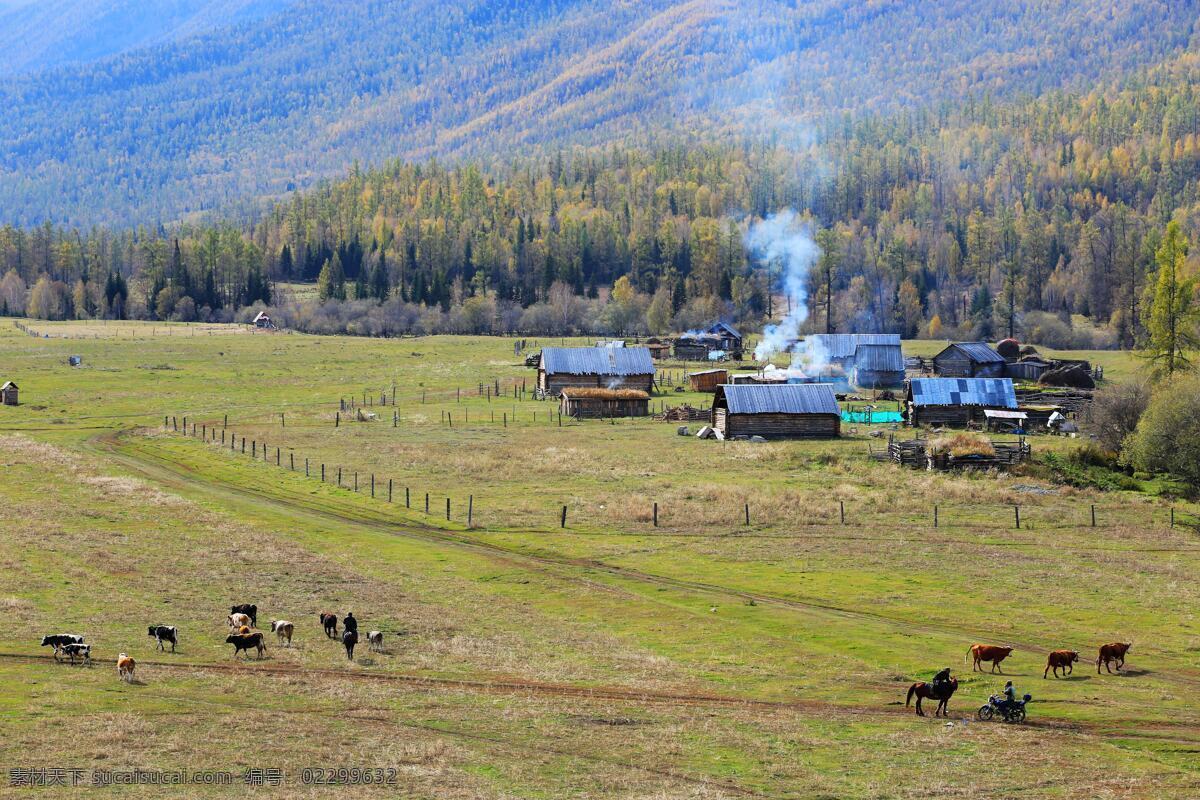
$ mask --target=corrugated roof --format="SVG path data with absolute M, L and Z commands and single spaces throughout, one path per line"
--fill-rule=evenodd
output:
M 1018 408 L 1012 380 L 1007 378 L 919 378 L 910 380 L 910 391 L 915 406 L 983 406 L 997 408 Z
M 810 351 L 813 344 L 822 348 L 830 359 L 846 359 L 853 358 L 858 347 L 862 345 L 887 345 L 899 347 L 902 343 L 899 334 L 811 334 L 804 340 L 809 343 Z
M 900 344 L 859 344 L 854 357 L 855 365 L 858 370 L 903 372 L 905 368 L 904 360 Z
M 542 350 L 543 365 L 548 374 L 601 375 L 629 376 L 634 375 L 653 375 L 655 370 L 649 349 L 644 347 L 606 348 L 557 348 L 549 347 Z
M 957 348 L 963 352 L 973 361 L 977 363 L 993 363 L 1006 361 L 996 350 L 984 342 L 957 342 L 950 345 L 935 357 L 936 358 L 952 348 Z
M 734 414 L 783 413 L 794 414 L 841 414 L 832 386 L 828 384 L 739 384 L 718 386 L 718 391 L 724 393 L 729 413 Z
M 718 322 L 708 328 L 708 333 L 716 334 L 725 333 L 739 339 L 743 338 L 739 332 L 729 324 L 722 322 Z

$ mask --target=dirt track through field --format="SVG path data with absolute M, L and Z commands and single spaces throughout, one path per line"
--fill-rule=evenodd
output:
M 609 590 L 613 587 L 578 574 L 578 570 L 601 572 L 620 579 L 799 610 L 840 620 L 865 620 L 904 632 L 957 638 L 965 647 L 974 642 L 1001 641 L 1025 650 L 1046 651 L 1068 647 L 1084 652 L 1094 649 L 1094 644 L 1072 645 L 1061 640 L 1015 639 L 1009 634 L 967 629 L 949 625 L 913 621 L 888 615 L 811 601 L 753 592 L 705 582 L 683 580 L 613 565 L 597 560 L 527 554 L 498 545 L 471 539 L 450 530 L 434 527 L 418 520 L 386 521 L 361 514 L 319 507 L 226 481 L 202 479 L 177 463 L 140 452 L 133 453 L 122 447 L 121 439 L 136 433 L 132 429 L 102 433 L 89 440 L 102 455 L 160 484 L 198 488 L 206 492 L 234 495 L 295 514 L 317 517 L 340 524 L 355 526 L 390 535 L 434 542 L 484 554 L 509 566 L 540 569 L 557 577 Z M 1156 668 L 1156 677 L 1189 687 L 1200 686 L 1200 675 Z M 1159 657 L 1167 655 L 1143 646 L 1138 652 Z

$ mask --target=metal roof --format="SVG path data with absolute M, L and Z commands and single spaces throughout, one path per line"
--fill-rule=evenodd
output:
M 653 375 L 655 370 L 649 349 L 644 347 L 606 348 L 593 347 L 585 348 L 557 348 L 549 347 L 542 350 L 542 364 L 548 374 L 599 375 L 629 376 L 634 375 Z
M 5 390 L 11 387 L 11 388 L 16 389 L 20 389 L 15 383 L 11 381 L 6 381 L 1 387 L 0 385 L 0 390 Z
M 910 381 L 910 395 L 915 406 L 983 406 L 997 408 L 1018 408 L 1012 380 L 1007 378 L 915 378 Z
M 984 342 L 959 342 L 951 344 L 934 358 L 938 358 L 948 350 L 955 348 L 960 350 L 976 363 L 990 363 L 1005 362 L 1004 358 L 995 350 Z
M 858 347 L 864 345 L 886 345 L 900 347 L 901 341 L 899 334 L 812 334 L 805 339 L 806 343 L 816 344 L 822 348 L 830 359 L 849 359 L 854 357 Z
M 859 344 L 854 356 L 855 366 L 857 370 L 902 372 L 906 369 L 900 344 Z
M 707 329 L 707 333 L 720 335 L 723 332 L 737 339 L 743 339 L 742 335 L 734 328 L 729 324 L 722 322 L 718 322 Z
M 739 384 L 718 386 L 718 392 L 724 395 L 729 413 L 734 414 L 783 413 L 792 414 L 823 414 L 840 415 L 840 410 L 832 386 L 828 384 Z

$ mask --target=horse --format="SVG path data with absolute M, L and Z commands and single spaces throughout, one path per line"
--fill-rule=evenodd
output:
M 931 683 L 923 682 L 914 683 L 907 692 L 906 707 L 908 707 L 914 696 L 916 696 L 916 715 L 925 716 L 922 707 L 922 699 L 938 700 L 938 704 L 935 710 L 935 716 L 948 716 L 948 702 L 959 686 L 956 678 L 951 678 L 947 685 L 948 689 L 943 692 L 944 696 L 939 696 L 935 693 Z

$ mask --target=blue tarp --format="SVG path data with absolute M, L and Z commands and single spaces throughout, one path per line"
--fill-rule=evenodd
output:
M 850 411 L 842 410 L 841 419 L 846 423 L 877 424 L 900 423 L 902 419 L 901 413 L 897 411 Z

